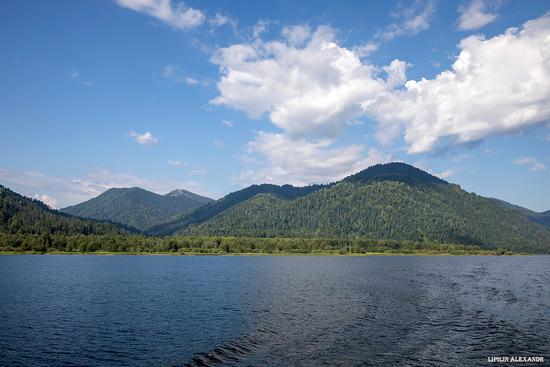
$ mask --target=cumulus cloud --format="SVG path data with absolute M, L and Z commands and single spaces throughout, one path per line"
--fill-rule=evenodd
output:
M 498 15 L 486 12 L 487 5 L 484 0 L 471 0 L 468 6 L 461 5 L 458 9 L 460 16 L 458 22 L 458 28 L 464 31 L 469 30 L 473 30 L 478 29 L 496 20 L 497 16 Z
M 35 194 L 33 197 L 34 199 L 42 201 L 45 204 L 51 208 L 56 209 L 57 207 L 57 201 L 53 198 L 45 194 L 39 195 L 41 194 Z
M 433 79 L 406 80 L 408 63 L 397 59 L 385 66 L 372 65 L 362 60 L 357 49 L 340 46 L 331 27 L 321 26 L 305 34 L 304 39 L 264 41 L 260 39 L 219 49 L 213 54 L 212 61 L 219 66 L 221 77 L 217 84 L 219 95 L 210 102 L 242 110 L 252 118 L 267 116 L 280 133 L 260 133 L 249 145 L 250 152 L 264 157 L 265 168 L 254 167 L 245 175 L 247 179 L 262 178 L 274 180 L 278 177 L 291 177 L 296 182 L 313 182 L 322 178 L 314 164 L 304 164 L 316 157 L 318 163 L 338 161 L 328 160 L 328 156 L 351 157 L 357 162 L 365 163 L 367 149 L 361 146 L 337 147 L 336 140 L 350 123 L 368 117 L 378 123 L 376 138 L 385 145 L 402 135 L 409 154 L 422 153 L 463 144 L 471 144 L 492 136 L 514 132 L 550 120 L 550 52 L 547 40 L 550 36 L 550 15 L 524 23 L 522 29 L 512 28 L 500 35 L 487 39 L 478 35 L 463 39 L 459 45 L 461 51 L 450 69 L 442 72 Z M 425 23 L 420 21 L 433 11 L 431 2 L 426 2 L 419 19 L 411 15 L 411 27 L 423 28 Z M 278 150 L 293 158 L 295 170 L 277 154 Z M 337 179 L 342 171 L 335 168 L 326 177 Z M 289 152 L 284 144 L 294 147 Z M 346 172 L 354 171 L 347 166 Z
M 292 26 L 287 26 L 283 27 L 282 31 L 282 35 L 285 37 L 289 44 L 295 46 L 299 46 L 303 44 L 306 40 L 310 38 L 311 34 L 311 28 L 307 25 L 294 25 Z
M 378 163 L 390 161 L 391 157 L 380 152 L 372 147 L 365 153 L 365 147 L 361 145 L 353 145 L 340 148 L 332 146 L 336 142 L 332 139 L 323 139 L 314 141 L 303 139 L 293 139 L 284 134 L 279 134 L 263 132 L 259 132 L 254 140 L 248 144 L 247 154 L 260 154 L 267 159 L 259 162 L 251 161 L 260 167 L 251 168 L 240 176 L 241 181 L 248 183 L 257 183 L 268 182 L 280 184 L 288 183 L 296 185 L 304 185 L 312 183 L 323 183 L 338 180 L 372 165 Z
M 153 136 L 151 132 L 146 132 L 142 134 L 133 131 L 128 133 L 128 136 L 132 137 L 138 143 L 144 145 L 150 145 L 155 144 L 158 142 L 157 138 Z
M 272 123 L 294 137 L 301 137 L 315 135 L 322 137 L 333 137 L 338 135 L 345 126 L 347 121 L 352 120 L 363 113 L 360 106 L 361 102 L 374 97 L 386 88 L 385 81 L 376 77 L 376 67 L 362 63 L 354 52 L 335 43 L 335 32 L 329 27 L 321 26 L 309 36 L 304 46 L 296 46 L 293 41 L 256 42 L 252 44 L 238 44 L 219 49 L 211 60 L 219 66 L 222 76 L 217 85 L 221 94 L 210 102 L 213 104 L 230 106 L 244 111 L 252 118 L 258 118 L 267 112 Z
M 238 44 L 219 49 L 211 60 L 219 66 L 222 76 L 218 84 L 220 95 L 211 101 L 212 104 L 229 106 L 244 111 L 254 119 L 268 113 L 270 121 L 284 132 L 277 134 L 261 132 L 249 146 L 250 153 L 265 156 L 264 166 L 251 168 L 242 178 L 245 182 L 280 182 L 307 183 L 335 180 L 386 158 L 374 150 L 367 151 L 362 145 L 335 148 L 335 140 L 348 125 L 364 114 L 361 103 L 398 84 L 403 78 L 405 64 L 396 60 L 385 69 L 387 80 L 377 76 L 385 71 L 371 65 L 363 63 L 355 52 L 337 44 L 334 31 L 330 27 L 320 26 L 314 31 L 303 25 L 283 27 L 283 40 L 265 42 L 258 39 L 249 44 Z
M 534 172 L 538 172 L 546 170 L 546 166 L 537 159 L 533 157 L 527 156 L 525 157 L 521 157 L 514 160 L 513 163 L 517 165 L 523 165 L 529 167 L 530 170 Z
M 153 17 L 177 29 L 193 28 L 203 23 L 205 16 L 201 11 L 187 6 L 182 2 L 167 0 L 117 0 L 117 3 L 121 6 Z
M 472 36 L 462 40 L 460 44 L 461 51 L 451 69 L 441 73 L 434 79 L 411 80 L 406 82 L 404 90 L 385 91 L 374 100 L 365 101 L 363 105 L 365 112 L 379 121 L 382 136 L 388 131 L 399 132 L 403 130 L 409 153 L 427 152 L 440 147 L 475 142 L 494 135 L 508 133 L 548 121 L 550 117 L 550 47 L 548 41 L 550 34 L 550 16 L 546 15 L 540 18 L 526 22 L 521 29 L 511 28 L 502 34 L 486 40 L 481 36 Z

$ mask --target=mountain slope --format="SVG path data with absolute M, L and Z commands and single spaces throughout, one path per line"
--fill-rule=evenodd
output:
M 108 223 L 101 223 L 89 220 L 83 220 L 51 209 L 40 201 L 28 198 L 18 194 L 0 185 L 0 233 L 11 234 L 36 234 L 43 235 L 55 234 L 72 235 L 81 234 L 85 235 L 94 234 L 117 234 L 125 232 L 114 224 Z
M 286 198 L 267 193 L 259 193 L 222 211 L 212 212 L 210 217 L 197 217 L 198 209 L 188 215 L 186 224 L 178 233 L 193 235 L 224 235 L 271 237 L 321 237 L 390 239 L 446 242 L 477 245 L 487 248 L 501 247 L 513 250 L 537 252 L 550 252 L 550 230 L 533 222 L 524 214 L 502 206 L 490 200 L 462 190 L 459 186 L 448 183 L 402 162 L 383 165 L 377 165 L 332 185 L 319 188 L 301 196 Z
M 303 187 L 296 187 L 289 185 L 280 186 L 269 184 L 263 184 L 261 185 L 253 185 L 241 190 L 231 193 L 220 199 L 209 203 L 184 215 L 180 216 L 174 220 L 151 227 L 148 232 L 155 235 L 166 235 L 174 233 L 192 224 L 200 223 L 222 212 L 259 194 L 270 194 L 285 199 L 293 199 L 307 195 L 330 185 L 314 185 Z
M 203 206 L 213 200 L 184 190 L 175 190 L 166 195 L 161 195 L 139 188 L 112 188 L 97 197 L 76 205 L 61 209 L 65 213 L 80 217 L 101 220 L 108 220 L 126 225 L 142 230 L 157 223 L 169 220 L 198 207 Z
M 492 198 L 489 200 L 491 200 L 510 209 L 517 211 L 527 216 L 531 220 L 537 223 L 545 226 L 550 228 L 550 210 L 544 212 L 538 213 L 529 209 L 498 199 Z

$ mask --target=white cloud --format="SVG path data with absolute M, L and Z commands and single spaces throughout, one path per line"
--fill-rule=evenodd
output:
M 367 42 L 367 43 L 357 46 L 353 48 L 353 52 L 360 58 L 363 58 L 368 56 L 377 50 L 378 50 L 379 46 L 379 45 L 374 42 Z
M 452 176 L 461 171 L 463 170 L 459 168 L 450 168 L 434 175 L 442 179 L 447 179 Z
M 230 26 L 233 30 L 236 34 L 237 33 L 238 21 L 230 17 L 219 12 L 217 12 L 214 17 L 209 20 L 210 25 L 214 27 Z
M 261 37 L 259 36 L 266 31 L 270 23 L 270 21 L 260 19 L 252 28 L 252 36 L 255 38 Z
M 461 5 L 458 9 L 460 16 L 458 22 L 458 28 L 465 31 L 478 29 L 496 20 L 497 15 L 486 12 L 487 5 L 484 0 L 471 0 L 468 6 Z
M 200 85 L 206 86 L 209 84 L 207 80 L 201 80 L 185 75 L 179 65 L 167 65 L 164 66 L 160 75 L 162 78 L 173 81 L 175 83 L 180 84 L 184 83 L 191 86 Z
M 191 85 L 196 85 L 200 83 L 198 80 L 190 77 L 185 77 L 184 80 L 186 84 Z
M 351 121 L 369 117 L 379 122 L 376 137 L 385 144 L 402 134 L 410 155 L 482 140 L 493 135 L 510 133 L 550 120 L 550 51 L 546 45 L 550 32 L 550 15 L 526 23 L 522 29 L 510 29 L 501 35 L 488 39 L 478 36 L 468 37 L 460 42 L 461 52 L 450 69 L 439 74 L 436 78 L 406 81 L 407 62 L 396 59 L 386 66 L 376 66 L 360 60 L 357 50 L 340 46 L 331 27 L 321 26 L 311 32 L 301 43 L 285 40 L 264 41 L 260 39 L 219 49 L 213 54 L 212 61 L 219 66 L 221 77 L 217 84 L 219 95 L 210 102 L 215 105 L 225 105 L 245 112 L 252 118 L 259 118 L 266 114 L 271 122 L 280 129 L 281 133 L 260 133 L 249 147 L 250 153 L 264 157 L 263 167 L 253 167 L 244 177 L 249 179 L 260 178 L 275 180 L 286 175 L 296 182 L 311 182 L 321 178 L 314 164 L 300 163 L 306 161 L 321 164 L 331 156 L 353 158 L 356 162 L 364 161 L 366 148 L 361 146 L 337 147 L 336 140 Z M 433 11 L 433 2 L 417 3 L 419 11 L 410 13 L 401 10 L 408 27 L 419 31 L 429 26 L 427 20 Z M 284 161 L 275 151 L 285 151 L 294 163 Z M 334 168 L 327 176 L 339 177 L 341 172 Z M 294 146 L 292 153 L 282 147 L 283 143 Z M 265 147 L 278 148 L 273 151 Z
M 526 22 L 522 29 L 512 28 L 498 36 L 488 39 L 478 36 L 472 36 L 462 40 L 460 44 L 461 51 L 451 69 L 441 73 L 434 79 L 410 80 L 405 85 L 405 89 L 381 93 L 375 100 L 366 101 L 363 105 L 366 113 L 380 122 L 380 135 L 385 136 L 392 130 L 395 137 L 403 129 L 409 153 L 420 153 L 443 147 L 479 141 L 490 136 L 512 132 L 548 121 L 550 117 L 550 52 L 548 41 L 550 34 L 550 15 Z
M 184 167 L 188 166 L 188 164 L 179 160 L 168 160 L 168 165 L 178 167 Z
M 386 88 L 385 81 L 376 77 L 377 68 L 368 64 L 363 64 L 354 52 L 336 44 L 333 29 L 322 25 L 312 34 L 303 47 L 294 46 L 286 43 L 276 41 L 268 42 L 257 41 L 252 44 L 238 44 L 219 49 L 214 55 L 212 61 L 219 65 L 222 76 L 217 85 L 221 94 L 210 102 L 213 104 L 230 106 L 244 111 L 252 118 L 258 118 L 267 112 L 272 123 L 294 137 L 317 135 L 321 137 L 333 137 L 338 135 L 349 121 L 364 113 L 359 106 L 365 100 L 374 98 Z
M 35 194 L 33 197 L 34 199 L 42 201 L 45 204 L 54 209 L 58 208 L 57 205 L 57 201 L 53 198 L 45 194 L 39 195 L 40 194 Z
M 188 7 L 182 2 L 167 0 L 117 0 L 117 3 L 121 6 L 150 16 L 156 18 L 177 29 L 193 28 L 203 23 L 205 17 L 203 13 L 199 10 Z
M 225 142 L 216 139 L 216 140 L 213 141 L 213 144 L 217 147 L 221 149 L 224 149 L 230 147 Z
M 223 125 L 230 128 L 234 126 L 234 125 L 233 121 L 229 120 L 222 120 L 222 125 Z
M 335 142 L 333 139 L 324 139 L 313 141 L 302 139 L 293 139 L 283 134 L 278 134 L 263 132 L 259 132 L 254 140 L 248 144 L 248 154 L 259 154 L 266 157 L 266 161 L 260 162 L 253 160 L 249 162 L 258 166 L 251 168 L 240 176 L 240 181 L 247 183 L 257 183 L 268 182 L 280 184 L 288 183 L 296 185 L 304 185 L 314 183 L 324 183 L 338 180 L 377 163 L 390 161 L 391 157 L 372 148 L 365 153 L 365 147 L 361 145 L 355 145 L 339 148 L 333 146 Z
M 514 164 L 528 166 L 531 171 L 538 172 L 546 170 L 546 166 L 538 160 L 536 158 L 527 156 L 525 157 L 518 158 L 513 161 Z
M 80 74 L 75 68 L 71 73 L 70 76 L 72 79 L 76 79 L 79 78 Z
M 286 39 L 290 45 L 294 46 L 298 46 L 302 45 L 305 41 L 311 37 L 311 28 L 307 25 L 294 25 L 292 26 L 285 26 L 282 30 L 282 34 Z
M 420 0 L 415 0 L 412 4 L 408 4 L 401 2 L 398 4 L 397 9 L 390 14 L 396 21 L 388 26 L 384 31 L 378 32 L 374 39 L 378 39 L 388 41 L 400 36 L 412 36 L 428 29 L 430 25 L 429 23 L 433 14 L 435 11 L 435 4 L 433 0 L 428 0 L 424 1 Z
M 128 136 L 132 137 L 137 142 L 140 144 L 144 145 L 148 145 L 155 144 L 158 142 L 157 138 L 153 136 L 151 132 L 146 132 L 142 134 L 133 131 L 128 133 Z

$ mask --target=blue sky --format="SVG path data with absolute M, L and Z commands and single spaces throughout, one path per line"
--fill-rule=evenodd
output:
M 291 1 L 177 1 L 171 0 L 51 1 L 0 1 L 0 183 L 26 195 L 39 198 L 57 208 L 84 201 L 112 187 L 139 186 L 162 194 L 179 187 L 217 198 L 248 185 L 263 182 L 303 184 L 334 181 L 376 163 L 397 160 L 410 163 L 462 186 L 465 190 L 515 203 L 539 211 L 550 209 L 550 45 L 549 3 L 544 1 Z

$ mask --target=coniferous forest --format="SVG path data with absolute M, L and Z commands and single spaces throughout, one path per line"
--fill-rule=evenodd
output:
M 143 208 L 140 198 L 146 197 L 152 209 L 151 195 L 126 196 L 127 203 L 117 204 L 123 199 L 112 190 L 99 201 L 94 199 L 78 205 L 82 218 L 51 209 L 39 201 L 24 197 L 4 187 L 0 187 L 0 249 L 4 251 L 43 252 L 218 253 L 342 253 L 393 252 L 410 253 L 425 252 L 466 253 L 503 252 L 550 253 L 550 228 L 544 225 L 545 213 L 534 215 L 504 202 L 479 196 L 406 164 L 394 163 L 374 166 L 336 183 L 303 187 L 267 185 L 254 185 L 215 201 L 202 197 L 203 203 L 194 209 L 182 208 L 177 216 L 173 204 L 168 205 L 169 215 L 163 216 L 163 208 L 153 210 L 154 218 L 146 223 L 128 222 L 128 214 L 117 216 L 113 208 Z M 108 221 L 84 217 L 89 212 L 103 212 Z M 138 213 L 140 218 L 146 217 L 148 209 Z M 167 196 L 158 195 L 166 206 Z M 155 220 L 161 224 L 150 226 Z M 117 197 L 113 202 L 108 197 Z

